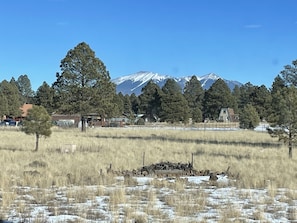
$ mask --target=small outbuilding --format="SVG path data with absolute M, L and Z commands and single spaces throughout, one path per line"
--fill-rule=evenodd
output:
M 219 116 L 218 121 L 223 122 L 238 122 L 239 120 L 239 115 L 234 113 L 234 109 L 230 108 L 222 108 L 220 111 L 220 112 Z

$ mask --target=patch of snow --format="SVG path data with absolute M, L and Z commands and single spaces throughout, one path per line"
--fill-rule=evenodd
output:
M 128 80 L 134 82 L 140 82 L 139 86 L 140 85 L 142 85 L 142 84 L 147 82 L 152 79 L 153 80 L 160 81 L 165 79 L 169 77 L 170 76 L 165 75 L 161 75 L 157 73 L 151 72 L 146 72 L 142 71 L 137 73 L 125 76 L 114 79 L 113 82 L 117 85 L 118 85 Z
M 215 183 L 209 181 L 209 176 L 184 176 L 186 188 L 180 191 L 175 189 L 175 187 L 155 187 L 151 180 L 167 181 L 173 186 L 175 178 L 134 177 L 139 185 L 133 186 L 127 186 L 123 185 L 124 177 L 116 177 L 116 183 L 109 185 L 99 185 L 79 187 L 79 186 L 68 188 L 63 187 L 57 188 L 44 189 L 44 193 L 57 194 L 52 198 L 58 208 L 65 210 L 64 212 L 50 213 L 51 208 L 45 204 L 35 204 L 31 199 L 25 200 L 26 204 L 26 214 L 22 213 L 16 205 L 11 205 L 8 214 L 8 221 L 14 223 L 22 222 L 26 223 L 39 221 L 55 223 L 62 222 L 84 222 L 88 223 L 103 222 L 127 222 L 125 214 L 125 209 L 129 208 L 135 216 L 139 216 L 149 220 L 149 222 L 173 221 L 182 222 L 204 221 L 211 222 L 217 222 L 226 210 L 240 213 L 239 219 L 243 222 L 261 222 L 255 218 L 255 214 L 260 213 L 263 217 L 263 221 L 272 223 L 283 222 L 292 222 L 297 219 L 297 199 L 287 198 L 287 194 L 297 193 L 297 191 L 284 188 L 275 188 L 274 196 L 270 196 L 268 188 L 256 189 L 240 189 L 229 185 L 230 180 L 227 175 L 217 175 L 218 179 Z M 181 215 L 176 209 L 176 205 L 168 203 L 165 198 L 177 198 L 174 202 L 182 202 L 177 204 L 182 209 L 184 200 L 179 201 L 178 196 L 184 196 L 179 193 L 190 194 L 202 194 L 205 201 L 198 210 L 186 215 Z M 82 190 L 94 191 L 91 197 L 87 196 L 85 202 L 80 202 L 73 200 L 67 202 L 63 202 L 68 199 L 67 190 L 74 190 L 79 192 L 80 188 Z M 110 195 L 115 189 L 124 189 L 126 198 L 121 202 L 112 207 Z M 20 197 L 23 192 L 29 193 L 37 188 L 28 189 L 30 188 L 20 188 Z M 148 191 L 152 191 L 156 196 L 150 202 L 147 198 Z M 101 186 L 105 195 L 98 195 L 96 192 Z M 152 213 L 148 212 L 148 208 L 153 211 Z M 193 202 L 190 195 L 189 202 Z M 151 214 L 156 211 L 160 214 Z M 290 209 L 292 212 L 290 217 L 289 215 Z M 95 215 L 88 217 L 90 213 Z M 15 200 L 19 200 L 18 196 Z M 232 217 L 228 220 L 232 221 Z
M 217 75 L 213 73 L 209 73 L 209 74 L 201 76 L 202 77 L 198 77 L 199 82 L 200 81 L 203 80 L 209 80 L 207 79 L 216 80 L 220 79 L 220 76 Z
M 154 178 L 152 177 L 135 177 L 136 181 L 137 181 L 138 185 L 144 185 L 148 184 L 152 181 L 153 181 Z
M 267 123 L 260 123 L 256 128 L 255 126 L 254 131 L 267 132 L 267 127 L 269 127 L 271 126 Z

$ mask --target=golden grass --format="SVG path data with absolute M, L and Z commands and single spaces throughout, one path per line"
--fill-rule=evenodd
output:
M 52 186 L 105 184 L 109 179 L 100 177 L 100 171 L 104 176 L 111 163 L 113 171 L 139 169 L 143 163 L 147 165 L 163 161 L 176 162 L 190 162 L 194 153 L 194 169 L 199 170 L 224 171 L 229 167 L 232 174 L 237 178 L 236 185 L 245 188 L 262 188 L 267 187 L 267 181 L 276 188 L 281 187 L 293 188 L 297 181 L 296 174 L 297 166 L 295 157 L 290 160 L 285 146 L 279 147 L 278 142 L 266 133 L 247 131 L 203 131 L 133 128 L 99 128 L 97 129 L 88 129 L 87 133 L 81 133 L 78 128 L 65 130 L 55 129 L 51 137 L 40 140 L 40 147 L 38 152 L 32 152 L 35 144 L 35 137 L 26 135 L 19 131 L 2 129 L 0 136 L 0 149 L 1 173 L 0 178 L 1 188 L 10 188 L 15 185 L 28 186 L 36 186 L 44 188 Z M 78 147 L 74 154 L 62 154 L 57 150 L 66 144 L 74 144 Z M 32 165 L 40 162 L 42 165 Z
M 100 214 L 95 211 L 98 205 L 95 196 L 107 196 L 109 204 L 107 208 L 114 213 L 114 222 L 120 222 L 120 209 L 124 214 L 127 222 L 132 219 L 138 222 L 147 222 L 148 215 L 153 215 L 157 219 L 169 219 L 166 213 L 157 208 L 157 201 L 162 201 L 176 211 L 177 219 L 183 220 L 187 216 L 203 211 L 208 205 L 209 194 L 194 187 L 194 191 L 187 191 L 189 183 L 178 178 L 173 182 L 166 180 L 154 179 L 150 183 L 153 188 L 142 190 L 135 189 L 137 183 L 134 178 L 126 176 L 119 187 L 113 186 L 119 182 L 112 174 L 107 174 L 110 164 L 113 171 L 131 170 L 141 168 L 143 164 L 148 165 L 163 161 L 187 163 L 191 161 L 194 154 L 193 161 L 195 170 L 207 170 L 218 172 L 229 170 L 229 177 L 234 180 L 229 183 L 238 188 L 258 188 L 267 190 L 267 197 L 247 204 L 246 207 L 274 203 L 273 199 L 279 195 L 278 188 L 289 188 L 279 199 L 289 203 L 296 199 L 297 169 L 297 163 L 294 154 L 292 159 L 288 159 L 288 149 L 280 144 L 266 133 L 250 131 L 199 131 L 182 129 L 142 128 L 133 127 L 129 128 L 108 128 L 88 129 L 86 133 L 81 133 L 79 129 L 53 129 L 52 137 L 40 139 L 40 147 L 38 152 L 33 152 L 35 144 L 35 137 L 26 135 L 16 128 L 6 128 L 0 129 L 0 160 L 1 164 L 0 177 L 1 216 L 5 219 L 6 212 L 12 205 L 16 205 L 18 211 L 25 220 L 29 211 L 22 201 L 15 202 L 15 198 L 23 194 L 21 188 L 31 187 L 30 191 L 25 194 L 30 196 L 33 203 L 47 205 L 54 216 L 66 213 L 78 214 L 81 218 L 98 219 Z M 226 206 L 218 207 L 221 213 L 218 222 L 227 222 L 232 219 L 241 217 L 240 210 L 230 201 Z M 62 208 L 57 206 L 59 202 L 54 197 L 57 192 L 49 192 L 48 188 L 67 188 L 63 192 L 67 198 L 67 206 Z M 85 210 L 79 210 L 73 206 L 76 202 L 83 203 L 88 200 L 92 202 L 93 209 Z M 64 154 L 58 151 L 66 144 L 75 144 L 77 149 L 75 153 Z M 297 220 L 297 210 L 292 205 L 287 212 L 288 219 Z M 253 219 L 265 220 L 263 209 L 257 208 L 253 214 Z M 33 222 L 45 222 L 44 216 L 40 213 Z M 244 199 L 252 196 L 250 192 L 243 192 L 239 195 Z M 170 192 L 165 195 L 159 192 L 165 188 Z M 95 189 L 90 189 L 87 185 L 98 185 Z M 168 220 L 168 222 L 178 222 L 179 220 Z M 143 202 L 148 203 L 143 210 Z M 126 203 L 132 206 L 122 207 Z M 76 222 L 84 222 L 78 218 Z

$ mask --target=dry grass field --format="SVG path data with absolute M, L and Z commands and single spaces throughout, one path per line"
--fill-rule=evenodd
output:
M 13 222 L 214 222 L 291 222 L 297 220 L 297 163 L 293 153 L 293 159 L 288 159 L 288 149 L 266 133 L 243 130 L 233 131 L 202 131 L 180 128 L 147 128 L 131 127 L 127 128 L 100 128 L 88 129 L 86 133 L 82 133 L 77 129 L 54 129 L 50 138 L 41 138 L 39 151 L 34 153 L 35 137 L 27 135 L 15 128 L 0 128 L 0 159 L 1 163 L 0 182 L 1 186 L 0 197 L 1 206 L 0 219 L 7 219 Z M 201 184 L 196 184 L 185 178 L 159 179 L 153 176 L 144 182 L 138 178 L 123 178 L 107 173 L 111 164 L 113 172 L 137 169 L 143 166 L 164 161 L 186 163 L 191 162 L 192 156 L 194 169 L 215 172 L 223 172 L 229 168 L 230 177 L 227 183 L 210 183 L 207 179 Z M 76 145 L 76 151 L 72 153 L 63 153 L 59 152 L 67 145 Z

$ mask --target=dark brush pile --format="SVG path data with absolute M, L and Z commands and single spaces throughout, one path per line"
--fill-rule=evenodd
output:
M 170 162 L 166 161 L 168 162 L 161 162 L 142 167 L 136 170 L 135 169 L 131 171 L 130 170 L 120 171 L 115 171 L 111 170 L 111 166 L 107 171 L 108 173 L 112 173 L 118 175 L 127 176 L 148 176 L 169 177 L 190 176 L 215 176 L 221 174 L 225 175 L 229 175 L 229 168 L 224 172 L 213 171 L 207 170 L 202 170 L 198 171 L 194 169 L 192 164 L 190 163 L 174 163 Z
M 163 162 L 159 162 L 161 163 L 152 164 L 148 166 L 143 166 L 140 170 L 141 175 L 160 175 L 172 174 L 181 175 L 195 175 L 197 171 L 193 169 L 193 165 L 190 163 L 179 163 Z

